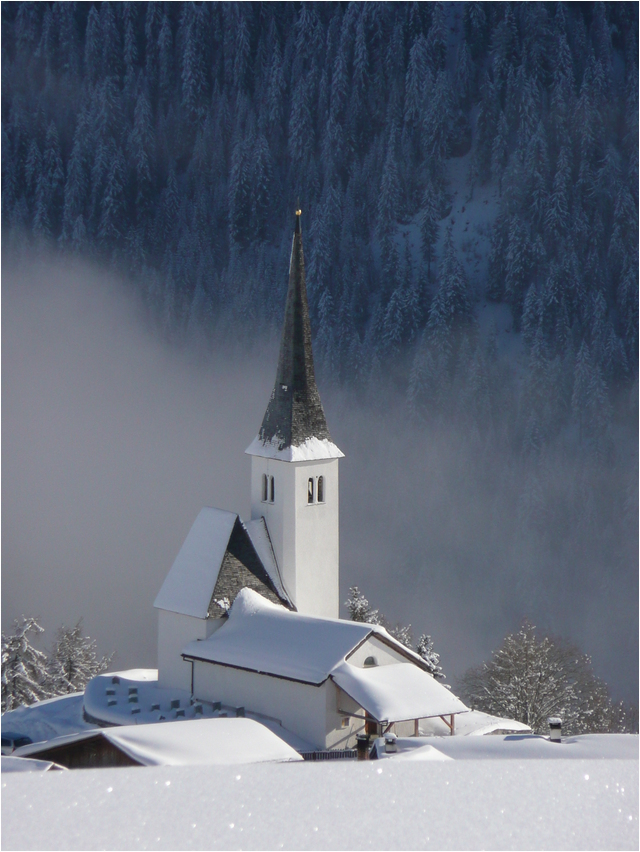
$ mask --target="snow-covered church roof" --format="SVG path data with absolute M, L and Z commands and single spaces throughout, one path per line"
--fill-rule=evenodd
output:
M 396 721 L 465 712 L 469 709 L 428 673 L 421 658 L 396 641 L 381 627 L 365 623 L 305 616 L 269 602 L 251 589 L 243 589 L 236 598 L 226 623 L 208 639 L 190 642 L 183 650 L 183 657 L 252 671 L 310 684 L 318 685 L 330 678 L 345 692 L 371 715 L 379 720 Z M 350 655 L 371 636 L 375 636 L 399 655 L 398 663 L 364 669 L 347 661 Z
M 205 507 L 200 512 L 186 538 L 154 602 L 156 608 L 200 618 L 222 614 L 224 607 L 216 602 L 225 598 L 231 603 L 240 587 L 252 586 L 275 602 L 290 603 L 281 579 L 266 526 L 263 518 L 244 524 L 237 514 L 214 508 Z
M 247 454 L 292 461 L 326 459 L 343 457 L 342 453 L 331 439 L 315 379 L 310 326 L 306 289 L 304 260 L 300 222 L 300 211 L 297 211 L 290 263 L 289 280 L 282 337 L 275 385 L 258 435 L 246 450 Z

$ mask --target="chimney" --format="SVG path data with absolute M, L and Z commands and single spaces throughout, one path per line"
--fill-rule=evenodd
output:
M 385 749 L 385 753 L 397 753 L 397 738 L 396 734 L 392 733 L 388 733 L 384 735 Z
M 559 717 L 550 717 L 548 721 L 550 732 L 550 742 L 560 743 L 561 741 L 562 719 Z

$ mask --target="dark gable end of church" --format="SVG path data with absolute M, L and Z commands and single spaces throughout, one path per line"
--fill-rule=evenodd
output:
M 240 519 L 237 517 L 219 570 L 218 576 L 208 609 L 208 617 L 222 617 L 227 610 L 217 602 L 226 598 L 229 604 L 233 603 L 239 591 L 245 587 L 254 590 L 273 603 L 292 608 L 289 602 L 280 597 L 257 554 L 246 530 Z
M 315 379 L 312 351 L 311 332 L 306 289 L 304 260 L 299 211 L 297 211 L 293 241 L 284 324 L 275 385 L 258 436 L 264 443 L 271 442 L 280 450 L 293 446 L 299 446 L 312 437 L 322 440 L 331 440 Z

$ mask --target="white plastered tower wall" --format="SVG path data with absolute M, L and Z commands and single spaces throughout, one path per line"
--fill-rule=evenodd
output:
M 298 461 L 288 461 L 252 455 L 251 466 L 251 519 L 264 517 L 285 589 L 300 613 L 320 617 L 339 618 L 339 458 Z M 263 500 L 263 476 L 273 477 L 274 499 Z M 309 502 L 309 479 L 313 481 L 313 500 Z M 322 476 L 322 500 L 318 500 L 318 484 Z

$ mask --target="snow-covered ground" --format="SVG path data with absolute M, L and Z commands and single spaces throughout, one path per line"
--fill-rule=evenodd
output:
M 6 774 L 2 776 L 2 849 L 416 849 L 638 849 L 638 765 L 635 760 L 595 760 L 450 760 L 442 762 L 385 761 L 277 764 L 236 767 L 165 767 Z
M 519 734 L 482 736 L 472 734 L 504 725 L 504 721 L 486 717 L 471 725 L 467 735 L 397 739 L 398 753 L 367 762 L 342 761 L 278 764 L 158 766 L 70 771 L 9 771 L 3 758 L 2 791 L 2 849 L 8 849 L 497 849 L 638 849 L 638 736 L 626 735 L 588 735 L 566 738 L 558 745 L 543 737 Z M 73 695 L 3 714 L 2 725 L 41 740 L 91 727 L 82 719 L 82 695 Z M 142 711 L 135 721 L 156 721 L 151 699 L 169 700 L 158 688 L 154 669 L 120 672 L 120 684 L 112 684 L 113 673 L 97 679 L 93 709 L 102 711 L 108 704 L 106 689 L 115 686 L 130 725 L 128 690 L 135 683 Z M 108 730 L 116 735 L 151 736 L 176 726 L 186 732 L 195 725 L 242 724 L 248 720 L 210 717 L 205 721 L 179 721 Z

